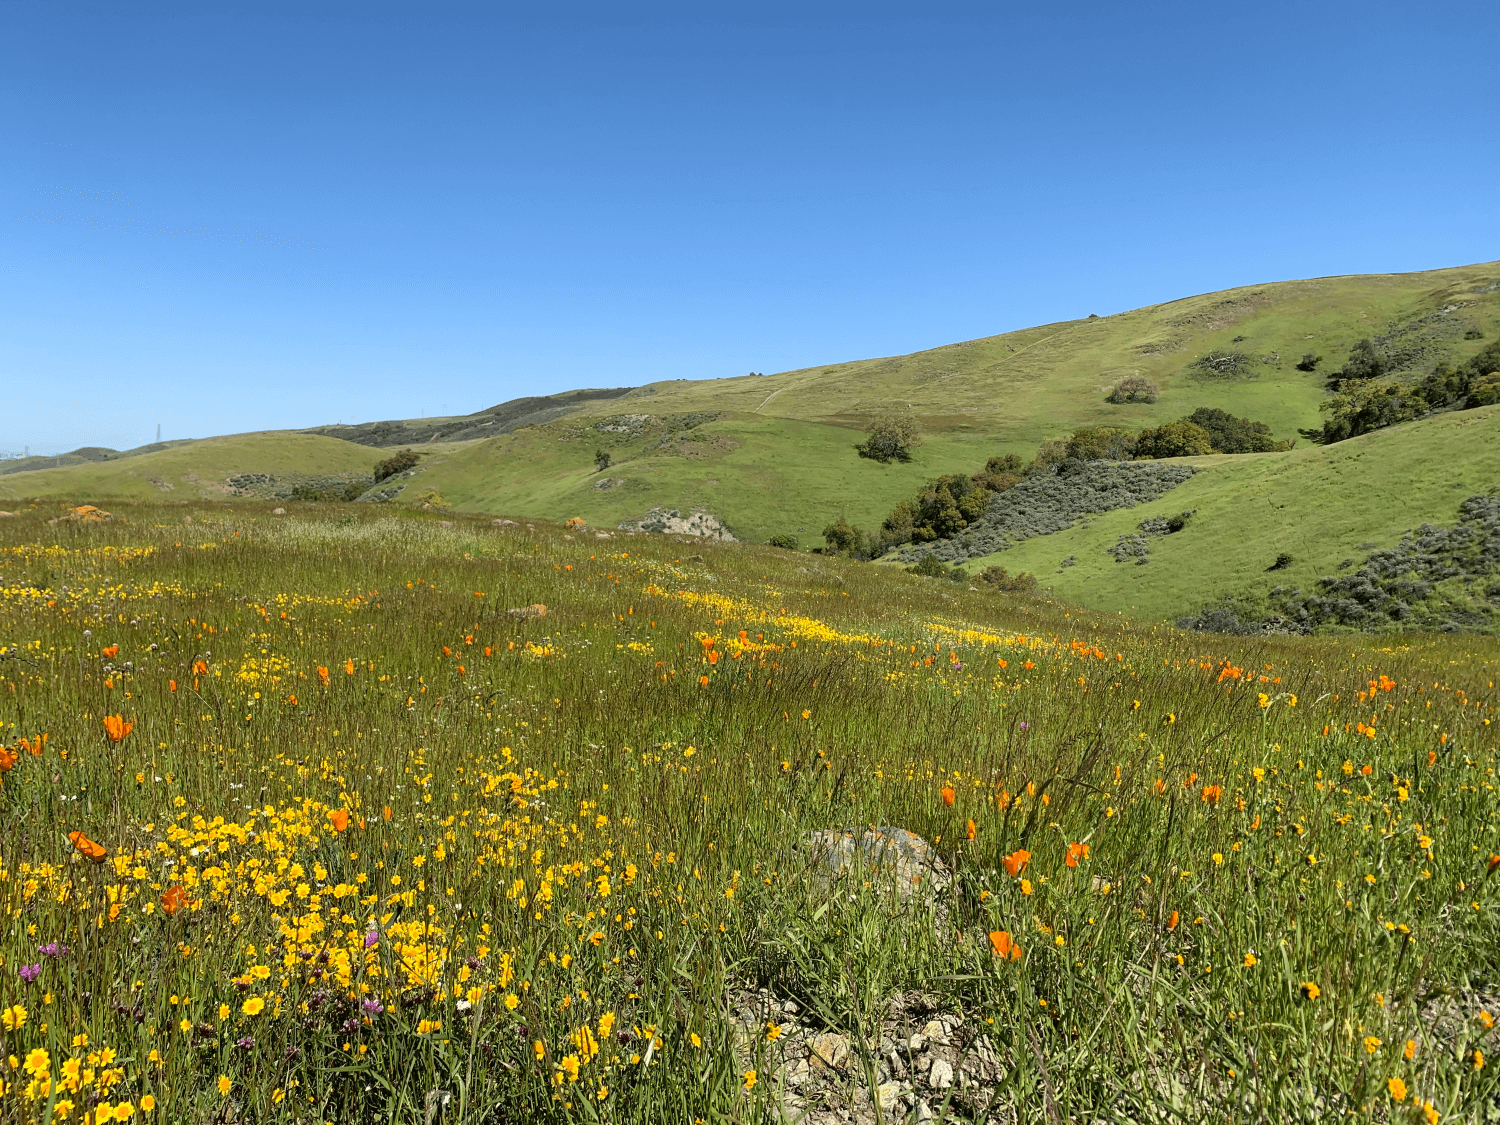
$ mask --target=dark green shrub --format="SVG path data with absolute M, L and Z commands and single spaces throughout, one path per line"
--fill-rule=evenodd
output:
M 1077 430 L 1067 439 L 1065 448 L 1068 459 L 1084 461 L 1103 460 L 1129 460 L 1133 456 L 1134 436 L 1131 431 L 1115 427 L 1089 427 Z
M 842 513 L 835 522 L 825 527 L 822 533 L 825 540 L 827 553 L 846 554 L 858 553 L 865 545 L 866 538 L 863 532 L 849 524 Z
M 969 576 L 963 567 L 956 565 L 951 567 L 931 555 L 925 555 L 915 564 L 906 568 L 907 572 L 925 577 L 940 578 L 946 578 L 953 581 L 967 581 Z
M 374 469 L 374 482 L 378 483 L 397 474 L 413 468 L 420 461 L 420 455 L 407 448 L 389 458 L 377 463 Z
M 1208 433 L 1213 451 L 1223 453 L 1275 452 L 1289 449 L 1288 443 L 1277 441 L 1266 424 L 1234 416 L 1221 409 L 1200 407 L 1183 420 L 1202 428 Z
M 350 482 L 343 490 L 341 496 L 342 500 L 349 502 L 357 500 L 368 488 L 366 484 L 358 482 Z
M 1297 370 L 1310 373 L 1315 371 L 1318 365 L 1324 358 L 1320 355 L 1316 355 L 1313 353 L 1305 353 L 1295 366 Z
M 892 414 L 878 419 L 869 426 L 867 440 L 855 446 L 860 456 L 887 463 L 893 460 L 904 462 L 911 460 L 911 450 L 920 443 L 920 429 L 915 419 L 909 416 Z
M 603 471 L 611 467 L 612 459 L 611 452 L 601 449 L 596 451 L 594 458 L 594 463 L 596 467 L 596 471 Z
M 1469 328 L 1464 334 L 1464 340 L 1475 340 L 1482 339 L 1484 335 L 1480 329 L 1476 328 Z
M 1021 593 L 1031 593 L 1037 591 L 1039 583 L 1035 576 L 1028 572 L 1020 572 L 1014 575 L 1009 574 L 1005 567 L 998 566 L 989 566 L 971 579 L 980 587 L 1002 592 Z
M 1401 385 L 1392 383 L 1357 387 L 1322 404 L 1321 409 L 1330 414 L 1320 430 L 1301 430 L 1302 435 L 1322 444 L 1330 444 L 1415 418 L 1427 412 L 1430 407 L 1424 397 Z
M 1201 378 L 1212 379 L 1231 379 L 1245 377 L 1253 377 L 1254 373 L 1247 356 L 1239 352 L 1228 352 L 1216 350 L 1194 360 L 1189 366 L 1189 372 Z
M 1330 388 L 1345 382 L 1361 382 L 1380 377 L 1388 371 L 1388 363 L 1367 337 L 1354 345 L 1342 369 L 1334 373 L 1330 380 Z
M 1290 567 L 1294 560 L 1291 554 L 1283 552 L 1278 554 L 1271 566 L 1266 569 L 1269 571 L 1277 571 L 1286 569 Z
M 783 533 L 775 535 L 767 540 L 767 545 L 790 551 L 795 551 L 799 549 L 799 542 L 795 535 Z
M 1134 448 L 1136 457 L 1158 459 L 1176 457 L 1204 455 L 1215 452 L 1209 432 L 1202 427 L 1190 421 L 1178 421 L 1142 431 L 1136 439 Z
M 1483 376 L 1471 384 L 1465 403 L 1465 408 L 1471 408 L 1492 405 L 1500 401 L 1500 370 Z

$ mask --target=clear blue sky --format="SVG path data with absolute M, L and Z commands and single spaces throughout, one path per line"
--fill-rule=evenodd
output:
M 0 0 L 0 449 L 58 452 L 86 443 L 126 447 L 166 438 L 474 410 L 523 394 L 776 370 L 917 349 L 1094 312 L 1103 314 L 1217 288 L 1302 276 L 1423 269 L 1500 258 L 1500 3 L 1344 3 L 692 5 L 177 3 Z

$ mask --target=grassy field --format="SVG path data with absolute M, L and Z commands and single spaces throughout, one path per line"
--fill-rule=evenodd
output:
M 0 501 L 11 502 L 37 497 L 77 494 L 103 500 L 141 500 L 168 495 L 190 499 L 220 499 L 231 493 L 228 477 L 255 472 L 296 478 L 370 473 L 379 456 L 377 451 L 333 438 L 282 432 L 204 439 L 180 444 L 158 452 L 57 469 L 37 470 L 0 476 Z
M 1363 560 L 1372 547 L 1391 547 L 1403 533 L 1424 523 L 1455 524 L 1459 502 L 1473 494 L 1493 491 L 1500 479 L 1500 406 L 1438 415 L 1325 447 L 1300 447 L 1287 453 L 1187 458 L 1202 471 L 1153 503 L 1107 513 L 1063 532 L 1038 538 L 966 564 L 972 572 L 990 564 L 1033 573 L 1060 598 L 1148 620 L 1174 619 L 1223 595 L 1262 591 L 1278 585 L 1312 590 L 1317 578 L 1334 574 L 1345 559 Z M 1171 515 L 1196 508 L 1185 532 L 1154 540 L 1148 565 L 1116 562 L 1106 551 L 1146 518 Z M 1282 551 L 1293 556 L 1291 566 L 1269 573 L 1268 569 Z M 1058 564 L 1070 556 L 1077 561 L 1064 568 Z
M 48 523 L 56 503 L 0 523 L 0 1029 L 4 1121 L 326 1122 L 705 1121 L 1485 1121 L 1496 1114 L 1493 1017 L 1500 1013 L 1494 637 L 1232 639 L 1190 635 L 1044 600 L 1014 600 L 873 567 L 761 548 L 451 519 L 361 505 L 175 504 L 125 504 L 111 524 Z M 810 831 L 904 827 L 931 842 L 946 875 L 912 890 L 858 865 L 833 882 Z

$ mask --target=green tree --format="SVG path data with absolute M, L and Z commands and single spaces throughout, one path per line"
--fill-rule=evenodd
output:
M 911 450 L 921 442 L 920 428 L 914 417 L 907 415 L 890 414 L 876 420 L 867 428 L 868 440 L 855 446 L 860 456 L 887 463 L 893 460 L 905 462 L 911 460 Z
M 1201 426 L 1209 435 L 1213 451 L 1223 453 L 1272 452 L 1289 449 L 1289 445 L 1274 438 L 1268 425 L 1232 415 L 1218 408 L 1200 407 L 1182 421 Z
M 1203 455 L 1215 452 L 1209 432 L 1201 426 L 1189 421 L 1178 421 L 1142 431 L 1134 443 L 1137 457 L 1156 459 Z

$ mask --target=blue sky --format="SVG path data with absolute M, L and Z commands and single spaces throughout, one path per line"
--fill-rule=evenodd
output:
M 52 451 L 180 437 L 475 410 L 525 393 L 733 375 L 907 351 L 1094 312 L 1103 314 L 1218 288 L 1302 276 L 1423 269 L 1500 258 L 1500 4 L 1478 3 L 744 5 L 121 3 L 1 1 L 0 33 L 0 450 Z

